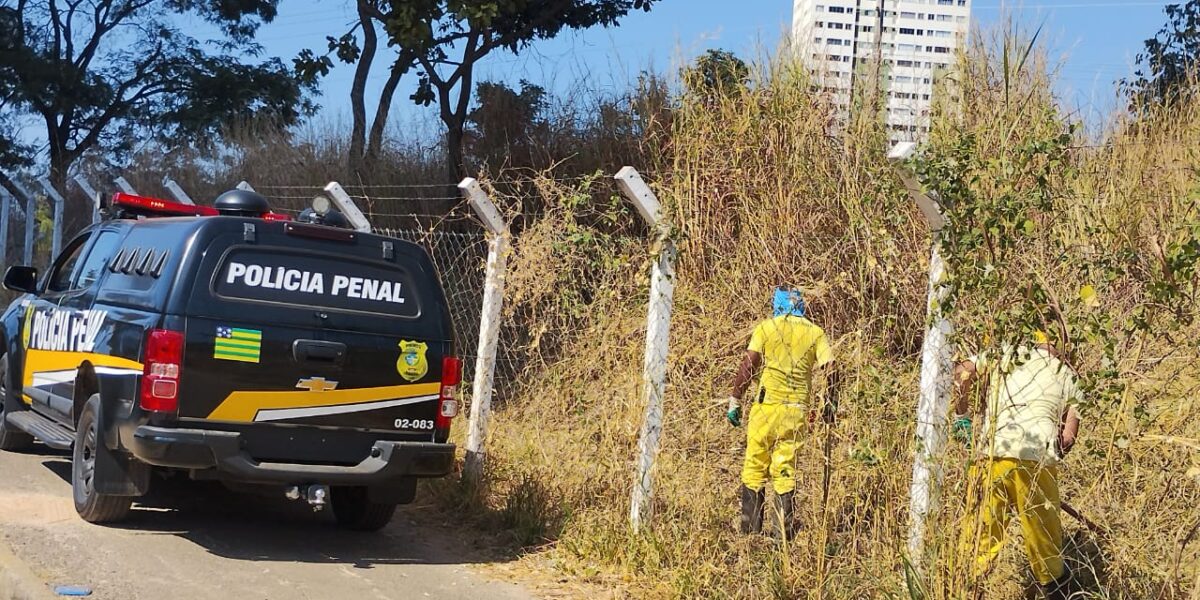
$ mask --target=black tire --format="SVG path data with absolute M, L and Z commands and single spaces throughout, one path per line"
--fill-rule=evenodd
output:
M 32 445 L 34 440 L 32 436 L 8 424 L 5 419 L 9 403 L 15 407 L 19 401 L 17 398 L 9 399 L 8 372 L 8 356 L 3 354 L 0 358 L 0 450 L 10 451 L 24 449 Z
M 331 490 L 331 500 L 333 513 L 339 526 L 350 530 L 372 532 L 384 528 L 391 520 L 397 508 L 395 504 L 378 503 L 369 501 L 366 487 L 336 487 Z
M 94 489 L 94 477 L 96 462 L 96 449 L 101 441 L 96 418 L 99 407 L 98 398 L 93 398 L 86 403 L 81 413 L 76 429 L 76 437 L 73 449 L 72 472 L 72 484 L 74 504 L 79 515 L 86 521 L 93 523 L 108 523 L 120 521 L 129 514 L 133 498 L 125 496 L 115 496 L 97 493 Z

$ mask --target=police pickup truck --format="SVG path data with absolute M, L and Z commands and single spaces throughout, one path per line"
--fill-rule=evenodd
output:
M 0 450 L 16 450 L 38 440 L 51 447 L 73 450 L 72 483 L 75 508 L 87 522 L 114 522 L 128 515 L 133 499 L 145 494 L 155 471 L 181 471 L 193 478 L 267 486 L 319 509 L 329 504 L 340 526 L 375 531 L 388 523 L 397 507 L 414 499 L 417 478 L 445 476 L 452 470 L 455 448 L 447 443 L 461 371 L 444 294 L 429 255 L 412 243 L 320 223 L 319 215 L 303 223 L 272 212 L 263 197 L 239 190 L 222 195 L 210 208 L 117 193 L 105 209 L 106 218 L 71 240 L 42 277 L 32 266 L 13 266 L 5 272 L 4 287 L 23 292 L 0 317 Z

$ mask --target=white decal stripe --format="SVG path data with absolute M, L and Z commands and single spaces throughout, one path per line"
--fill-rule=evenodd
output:
M 139 369 L 134 369 L 114 367 L 99 366 L 101 367 L 94 367 L 95 373 L 101 375 L 141 375 L 143 371 Z
M 60 371 L 34 372 L 33 376 L 33 385 L 36 387 L 65 383 L 74 381 L 77 371 L 75 370 L 64 370 Z
M 48 385 L 52 385 L 73 382 L 76 376 L 77 369 L 71 369 L 69 370 L 49 371 L 35 372 L 33 375 L 33 386 L 38 387 Z M 94 370 L 99 375 L 142 375 L 142 370 L 116 367 L 95 367 Z
M 368 411 L 419 403 L 439 399 L 437 394 L 402 399 L 343 405 L 288 409 L 267 409 L 258 411 L 254 420 L 258 422 L 282 420 L 309 417 L 351 413 Z

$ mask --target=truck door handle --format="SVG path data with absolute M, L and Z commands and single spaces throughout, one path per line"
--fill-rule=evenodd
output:
M 346 345 L 342 343 L 316 340 L 299 339 L 294 341 L 292 347 L 294 360 L 298 362 L 313 362 L 328 363 L 340 366 L 343 362 L 346 352 Z

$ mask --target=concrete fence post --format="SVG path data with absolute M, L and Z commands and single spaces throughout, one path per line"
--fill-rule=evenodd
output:
M 0 187 L 0 266 L 7 268 L 8 264 L 7 249 L 10 210 L 13 200 L 8 192 L 5 188 Z
M 469 417 L 464 470 L 464 480 L 478 484 L 483 474 L 496 366 L 501 313 L 503 304 L 506 272 L 506 256 L 510 242 L 510 231 L 500 212 L 475 179 L 467 177 L 458 184 L 459 189 L 489 232 L 489 237 L 479 335 Z
M 631 498 L 630 517 L 632 529 L 636 532 L 652 519 L 653 495 L 653 471 L 660 444 L 669 342 L 670 323 L 673 301 L 676 248 L 669 234 L 669 226 L 663 218 L 660 203 L 652 191 L 633 167 L 625 166 L 615 176 L 622 194 L 633 203 L 639 213 L 650 226 L 655 237 L 658 254 L 652 265 L 648 306 L 646 348 L 643 366 L 643 397 L 646 407 L 639 438 L 637 463 Z
M 24 248 L 22 264 L 28 266 L 32 266 L 33 262 L 35 239 L 35 230 L 37 210 L 36 197 L 29 193 L 27 189 L 21 184 L 13 179 L 13 185 L 24 198 L 25 215 Z
M 907 543 L 908 559 L 919 573 L 924 559 L 924 544 L 928 520 L 936 514 L 943 474 L 940 458 L 946 444 L 949 415 L 953 347 L 951 339 L 954 327 L 941 308 L 948 290 L 943 284 L 945 265 L 939 251 L 940 233 L 946 222 L 934 199 L 925 194 L 916 178 L 902 163 L 915 153 L 915 144 L 907 142 L 896 145 L 888 155 L 910 196 L 918 205 L 931 229 L 932 236 L 927 305 L 927 329 L 923 340 L 916 421 L 917 447 L 915 453 L 910 491 L 909 528 Z
M 358 207 L 351 197 L 338 182 L 331 182 L 324 188 L 332 202 L 347 219 L 353 228 L 361 232 L 372 232 L 371 224 Z
M 180 203 L 188 205 L 194 205 L 195 203 L 185 191 L 174 180 L 169 177 L 164 177 L 162 184 L 175 199 Z
M 92 206 L 92 211 L 91 222 L 94 224 L 100 222 L 99 192 L 81 175 L 77 175 L 72 179 L 89 199 Z
M 114 179 L 114 183 L 122 192 L 133 195 L 137 195 L 137 193 L 133 186 L 123 177 L 118 177 Z
M 63 214 L 65 206 L 65 201 L 63 197 L 53 186 L 48 177 L 43 177 L 38 180 L 49 197 L 53 200 L 53 222 L 52 239 L 50 261 L 53 261 L 58 255 L 62 246 Z

